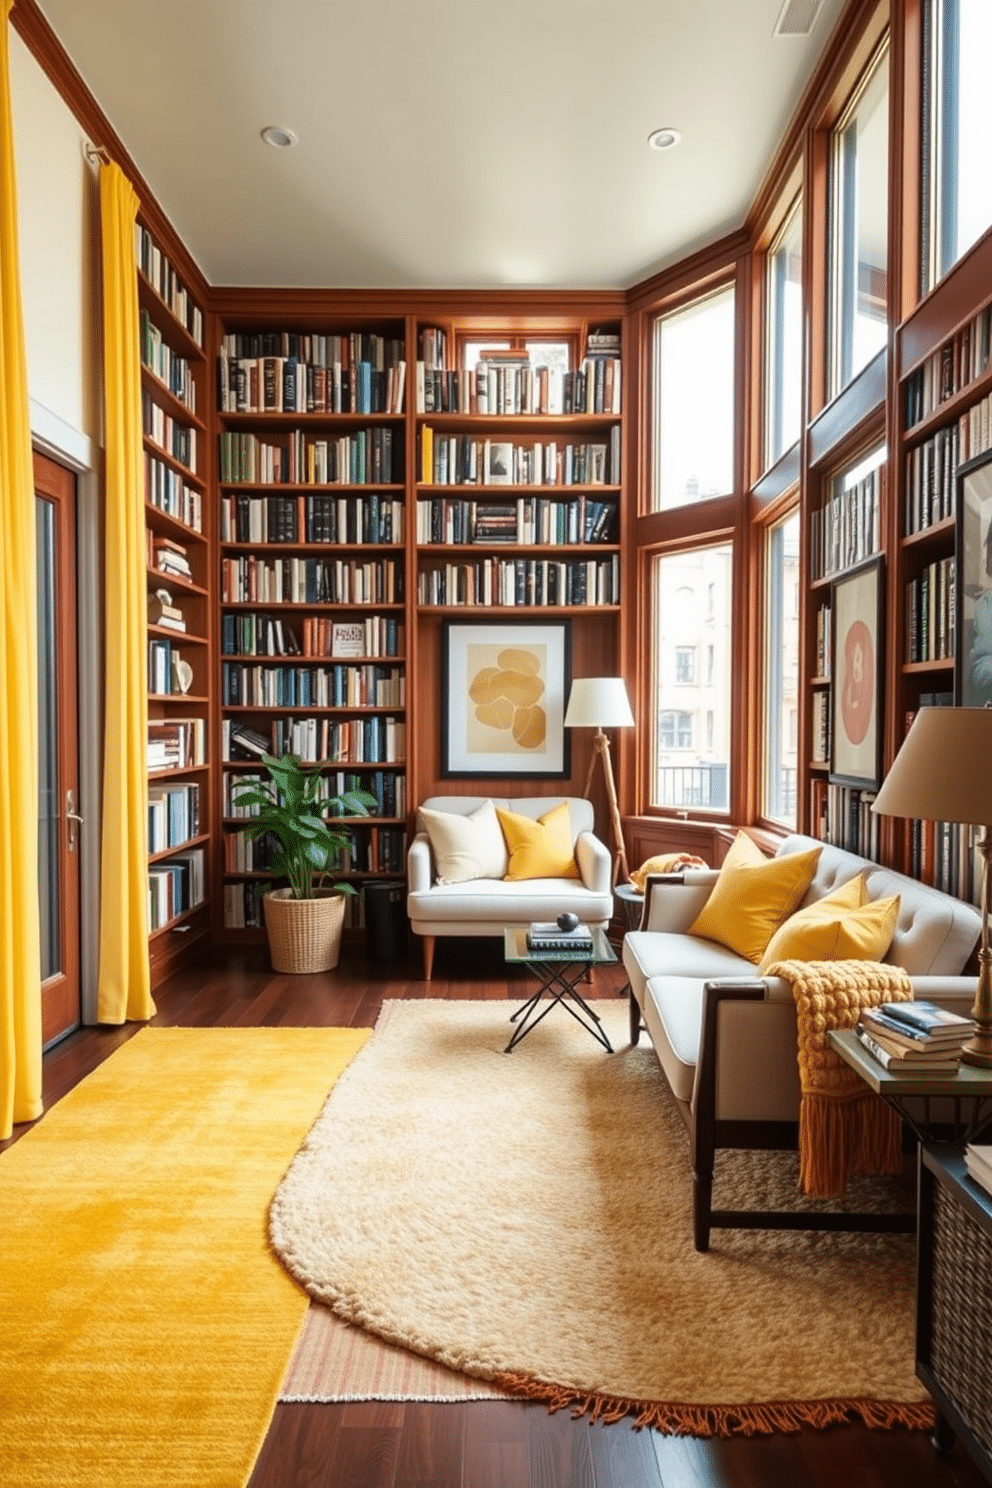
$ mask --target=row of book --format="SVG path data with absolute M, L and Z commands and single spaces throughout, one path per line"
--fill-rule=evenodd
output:
M 264 542 L 401 545 L 404 537 L 404 502 L 383 493 L 373 492 L 362 496 L 251 496 L 245 493 L 222 497 L 220 504 L 220 538 L 225 543 L 260 543 Z
M 536 486 L 619 485 L 622 477 L 619 424 L 611 430 L 609 440 L 561 444 L 556 441 L 523 443 L 507 440 L 482 439 L 469 434 L 451 435 L 425 424 L 419 431 L 417 468 L 419 483 L 425 485 L 519 485 Z
M 405 346 L 401 339 L 360 331 L 338 334 L 314 334 L 286 332 L 230 333 L 223 337 L 218 360 L 218 408 L 223 413 L 371 413 L 398 414 L 403 413 L 406 373 Z
M 195 473 L 197 460 L 196 451 L 196 429 L 175 420 L 156 403 L 147 390 L 143 388 L 141 396 L 142 416 L 142 429 L 144 436 L 160 449 L 191 472 Z
M 150 932 L 159 929 L 203 902 L 205 898 L 205 874 L 204 849 L 197 848 L 161 863 L 151 865 L 148 870 L 148 915 Z
M 868 790 L 846 786 L 815 776 L 810 783 L 811 817 L 811 830 L 818 839 L 875 861 L 879 855 L 879 817 L 870 810 L 877 793 Z
M 151 786 L 148 792 L 148 850 L 151 855 L 179 846 L 201 834 L 200 787 L 196 781 L 166 786 Z
M 815 622 L 815 654 L 814 659 L 815 675 L 820 678 L 830 679 L 832 671 L 832 606 L 830 602 L 825 602 L 818 605 Z
M 160 696 L 184 695 L 190 691 L 193 678 L 192 667 L 184 659 L 171 640 L 154 637 L 148 640 L 147 682 L 148 692 Z
M 147 725 L 147 767 L 148 771 L 176 770 L 194 768 L 206 764 L 206 719 L 197 717 L 149 719 Z
M 395 559 L 364 560 L 293 558 L 272 560 L 246 555 L 235 558 L 224 558 L 221 563 L 221 598 L 223 603 L 301 604 L 312 603 L 360 604 L 390 604 L 403 602 L 403 565 Z
M 223 905 L 224 925 L 225 929 L 261 929 L 264 924 L 263 897 L 276 886 L 268 880 L 252 880 L 247 882 L 226 883 L 223 887 Z M 351 930 L 365 928 L 364 899 L 361 893 L 345 896 L 344 928 Z
M 345 832 L 346 844 L 332 852 L 327 863 L 327 871 L 333 873 L 400 873 L 405 869 L 406 835 L 404 828 L 371 825 Z M 274 868 L 280 850 L 277 842 L 268 834 L 252 839 L 240 830 L 224 833 L 223 870 L 227 874 L 240 873 L 268 872 Z
M 370 663 L 363 665 L 307 666 L 273 666 L 225 661 L 222 665 L 222 706 L 272 707 L 371 707 L 402 708 L 405 704 L 405 675 L 403 669 Z
M 880 536 L 880 511 L 885 480 L 885 465 L 875 468 L 857 482 L 843 489 L 836 482 L 834 491 L 822 507 L 809 511 L 810 578 L 815 580 L 843 571 L 878 551 Z
M 169 392 L 179 400 L 192 413 L 196 413 L 196 388 L 189 361 L 174 351 L 146 310 L 139 311 L 139 332 L 140 358 L 143 365 L 168 388 Z
M 224 656 L 291 655 L 349 657 L 397 657 L 403 652 L 403 624 L 394 616 L 368 616 L 356 621 L 339 622 L 309 616 L 301 621 L 301 646 L 292 627 L 277 616 L 253 613 L 225 613 L 221 620 L 221 651 Z
M 955 557 L 951 555 L 926 565 L 917 576 L 906 584 L 906 661 L 913 662 L 952 659 L 956 653 L 956 583 L 957 569 Z
M 366 485 L 394 483 L 393 471 L 402 469 L 402 454 L 391 427 L 379 426 L 354 431 L 334 438 L 308 436 L 302 429 L 291 430 L 277 440 L 265 440 L 250 432 L 224 431 L 219 436 L 220 480 L 228 484 Z
M 955 476 L 959 458 L 960 427 L 956 423 L 939 430 L 907 452 L 905 463 L 904 524 L 906 535 L 921 531 L 953 515 L 955 507 Z
M 197 488 L 188 484 L 181 474 L 146 450 L 144 460 L 146 502 L 198 533 L 202 533 L 202 492 Z
M 342 770 L 322 769 L 318 783 L 317 800 L 324 800 L 355 790 L 365 790 L 376 797 L 377 805 L 371 812 L 372 816 L 404 818 L 406 814 L 406 793 L 405 774 L 392 770 L 366 770 L 360 773 Z M 225 771 L 222 776 L 222 797 L 224 817 L 234 820 L 246 819 L 258 814 L 256 806 L 238 804 L 238 797 L 247 787 L 263 783 L 268 778 L 251 772 Z
M 829 764 L 831 759 L 831 700 L 829 691 L 825 688 L 815 689 L 811 695 L 811 762 L 819 764 Z
M 451 563 L 425 570 L 418 575 L 418 602 L 425 606 L 536 606 L 541 607 L 611 605 L 619 603 L 620 585 L 618 560 L 615 555 L 600 560 L 483 559 L 468 563 Z
M 617 504 L 580 496 L 566 501 L 529 497 L 493 502 L 486 502 L 456 498 L 437 498 L 417 500 L 417 542 L 427 544 L 479 544 L 551 545 L 616 542 Z
M 992 306 L 986 304 L 971 320 L 949 339 L 905 380 L 905 420 L 908 428 L 925 419 L 942 402 L 954 397 L 956 393 L 981 376 L 989 367 L 992 344 Z
M 136 223 L 135 235 L 136 261 L 140 271 L 175 317 L 184 327 L 199 347 L 203 346 L 203 319 L 201 310 L 195 303 L 166 256 L 158 246 L 146 228 Z
M 954 1073 L 960 1065 L 962 1048 L 975 1031 L 974 1020 L 943 1008 L 927 1000 L 909 1000 L 882 1004 L 861 1011 L 855 1033 L 863 1047 L 891 1074 L 919 1078 L 927 1075 L 942 1076 Z
M 416 365 L 416 410 L 418 414 L 448 413 L 481 416 L 517 416 L 618 415 L 621 411 L 621 358 L 606 354 L 585 357 L 579 368 L 567 371 L 558 366 L 534 365 L 526 351 L 484 351 L 475 366 L 456 370 L 429 367 L 421 360 Z
M 271 755 L 295 754 L 307 763 L 362 764 L 369 763 L 402 764 L 406 757 L 406 726 L 403 720 L 380 714 L 371 714 L 367 718 L 333 721 L 325 717 L 274 719 L 267 734 L 229 718 L 223 719 L 221 725 L 222 759 L 229 763 Z

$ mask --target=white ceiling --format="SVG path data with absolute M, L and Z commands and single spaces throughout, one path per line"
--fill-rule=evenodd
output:
M 40 8 L 211 284 L 358 287 L 493 287 L 625 288 L 741 225 L 810 75 L 843 7 L 843 0 L 825 0 L 809 38 L 773 37 L 779 0 L 349 0 L 39 0 Z M 268 123 L 289 126 L 299 136 L 296 148 L 279 152 L 261 143 L 259 130 Z M 682 130 L 682 144 L 670 154 L 648 150 L 647 135 L 663 124 Z

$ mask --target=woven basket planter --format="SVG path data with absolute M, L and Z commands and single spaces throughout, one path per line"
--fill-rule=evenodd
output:
M 340 952 L 345 904 L 344 895 L 329 891 L 311 899 L 299 900 L 291 898 L 291 889 L 284 888 L 271 891 L 263 900 L 264 914 L 272 965 L 275 971 L 297 974 L 321 972 L 337 967 Z

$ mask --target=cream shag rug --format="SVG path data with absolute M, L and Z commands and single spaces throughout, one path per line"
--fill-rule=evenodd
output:
M 596 1003 L 617 1053 L 611 1057 L 559 1007 L 507 1056 L 510 1003 L 429 1001 L 386 1002 L 372 1041 L 345 1072 L 275 1195 L 269 1219 L 272 1243 L 294 1277 L 337 1315 L 405 1348 L 519 1394 L 612 1420 L 629 1413 L 638 1423 L 693 1434 L 791 1430 L 859 1418 L 871 1426 L 926 1426 L 933 1416 L 913 1369 L 914 1253 L 912 1237 L 718 1230 L 706 1256 L 692 1250 L 688 1142 L 651 1048 L 627 1046 L 625 1001 Z M 795 1160 L 783 1154 L 726 1154 L 717 1181 L 720 1206 L 790 1203 L 795 1195 Z

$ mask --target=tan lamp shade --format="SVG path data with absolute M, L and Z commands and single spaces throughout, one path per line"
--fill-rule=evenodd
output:
M 976 825 L 992 824 L 992 708 L 923 707 L 919 710 L 907 736 L 870 809 L 879 814 Z

